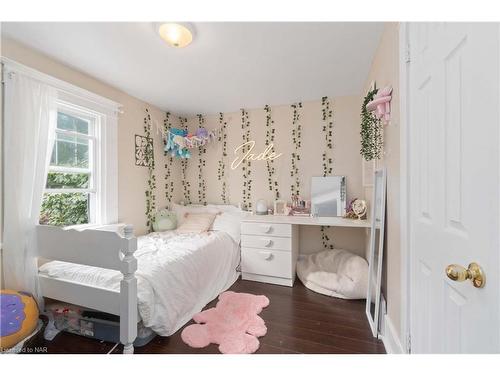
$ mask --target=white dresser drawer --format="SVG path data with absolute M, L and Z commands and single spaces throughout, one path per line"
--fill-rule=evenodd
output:
M 292 224 L 285 224 L 263 223 L 243 222 L 241 226 L 241 234 L 258 235 L 277 236 L 290 237 L 292 233 Z
M 258 248 L 266 250 L 272 250 L 274 249 L 286 251 L 291 251 L 292 247 L 292 241 L 291 237 L 261 236 L 263 235 L 241 235 L 241 246 L 251 248 Z
M 241 270 L 245 273 L 270 276 L 290 279 L 293 275 L 292 266 L 292 256 L 291 252 L 276 250 L 270 250 L 247 248 L 242 248 Z

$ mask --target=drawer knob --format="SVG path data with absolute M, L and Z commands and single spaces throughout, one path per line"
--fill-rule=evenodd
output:
M 270 252 L 260 252 L 261 256 L 262 255 L 264 259 L 269 261 L 273 258 L 273 254 Z
M 270 239 L 269 238 L 264 246 L 267 247 L 271 247 L 273 245 L 273 241 Z
M 266 233 L 270 233 L 272 231 L 272 227 L 271 225 L 268 225 L 264 226 L 264 232 Z

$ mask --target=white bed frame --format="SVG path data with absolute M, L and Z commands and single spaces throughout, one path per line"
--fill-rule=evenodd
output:
M 95 227 L 59 227 L 41 225 L 37 227 L 37 241 L 39 257 L 51 260 L 55 260 L 115 270 L 120 271 L 123 275 L 119 292 L 66 280 L 53 278 L 39 274 L 42 296 L 90 308 L 120 316 L 120 341 L 124 345 L 123 354 L 130 354 L 134 352 L 133 343 L 137 335 L 138 312 L 137 307 L 137 281 L 135 274 L 137 267 L 137 261 L 133 254 L 137 248 L 137 240 L 133 234 L 133 227 L 125 224 L 123 237 L 117 232 L 118 226 L 114 225 Z

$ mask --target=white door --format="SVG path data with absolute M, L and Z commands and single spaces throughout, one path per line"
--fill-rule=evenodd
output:
M 411 353 L 481 353 L 500 352 L 500 297 L 499 278 L 500 268 L 499 251 L 500 168 L 499 155 L 500 132 L 499 111 L 500 102 L 499 51 L 499 24 L 429 23 L 415 23 L 408 26 L 410 55 L 408 91 L 409 131 L 409 229 L 411 272 L 410 290 L 411 306 L 410 314 Z M 466 267 L 473 262 L 479 264 L 487 278 L 483 288 L 475 288 L 470 280 L 454 281 L 447 277 L 445 269 L 450 263 Z

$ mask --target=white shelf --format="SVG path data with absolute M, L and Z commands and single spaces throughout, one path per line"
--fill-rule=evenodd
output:
M 266 223 L 276 223 L 300 225 L 330 226 L 342 227 L 365 228 L 370 228 L 371 224 L 368 220 L 348 219 L 340 217 L 312 217 L 290 216 L 266 215 L 260 215 L 250 214 L 241 221 L 245 222 Z

